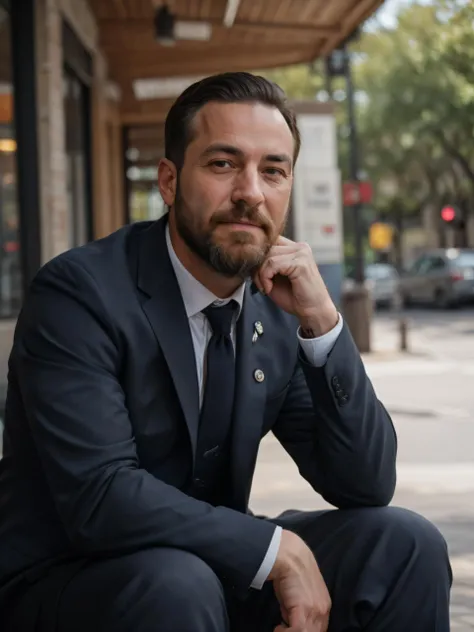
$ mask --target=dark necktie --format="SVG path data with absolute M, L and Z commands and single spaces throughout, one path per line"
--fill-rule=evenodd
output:
M 231 338 L 231 328 L 234 315 L 238 306 L 236 302 L 232 300 L 228 304 L 218 307 L 210 306 L 203 311 L 209 322 L 213 332 L 207 348 L 207 357 L 204 394 L 200 418 L 196 458 L 195 483 L 202 487 L 202 496 L 208 496 L 210 490 L 216 483 L 215 479 L 219 474 L 219 469 L 222 464 L 222 460 L 226 458 L 226 444 L 229 437 L 232 419 L 235 377 L 235 361 L 234 350 Z

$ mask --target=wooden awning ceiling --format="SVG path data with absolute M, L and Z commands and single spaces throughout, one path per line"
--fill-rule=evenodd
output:
M 172 99 L 136 98 L 136 80 L 145 80 L 176 77 L 197 77 L 223 71 L 264 69 L 310 61 L 330 52 L 382 4 L 382 0 L 170 0 L 166 4 L 178 21 L 203 21 L 211 25 L 212 33 L 208 41 L 177 40 L 172 47 L 162 46 L 155 38 L 154 16 L 157 8 L 162 4 L 161 0 L 90 0 L 99 24 L 100 43 L 108 62 L 111 79 L 119 85 L 122 95 L 122 119 L 127 124 L 153 123 L 162 120 Z

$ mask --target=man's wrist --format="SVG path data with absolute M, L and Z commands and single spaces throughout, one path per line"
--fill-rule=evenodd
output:
M 281 576 L 287 574 L 290 569 L 296 566 L 299 560 L 298 555 L 299 548 L 302 541 L 298 535 L 288 530 L 282 529 L 278 553 L 273 566 L 268 576 L 268 581 L 273 581 L 277 579 Z
M 260 590 L 268 579 L 273 568 L 278 555 L 281 540 L 282 528 L 278 525 L 275 529 L 273 536 L 265 556 L 259 569 L 252 582 L 251 587 L 255 589 Z
M 336 327 L 339 321 L 339 315 L 334 305 L 332 307 L 318 312 L 317 313 L 300 318 L 300 334 L 302 338 L 311 339 L 320 337 L 326 334 Z

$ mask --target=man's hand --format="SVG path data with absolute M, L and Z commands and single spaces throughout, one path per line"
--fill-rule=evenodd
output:
M 320 274 L 309 245 L 304 243 L 296 243 L 284 237 L 279 237 L 278 241 L 271 249 L 267 258 L 255 276 L 254 281 L 258 288 L 267 295 L 280 307 L 287 312 L 293 314 L 299 319 L 304 336 L 310 338 L 321 336 L 335 327 L 338 321 L 338 314 Z
M 313 554 L 301 538 L 289 531 L 283 530 L 278 555 L 273 568 L 269 576 L 269 580 L 273 581 L 274 590 L 280 604 L 282 619 L 288 627 L 281 625 L 276 628 L 274 632 L 326 632 L 328 628 L 329 614 L 331 606 L 330 596 Z

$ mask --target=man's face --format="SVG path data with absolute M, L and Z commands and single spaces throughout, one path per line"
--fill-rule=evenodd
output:
M 172 210 L 177 231 L 188 247 L 218 272 L 230 277 L 240 276 L 244 278 L 252 274 L 263 262 L 269 250 L 283 231 L 287 216 L 292 185 L 294 141 L 290 129 L 278 109 L 258 104 L 225 104 L 212 102 L 205 105 L 197 114 L 192 122 L 193 139 L 186 149 L 183 167 L 179 175 Z

